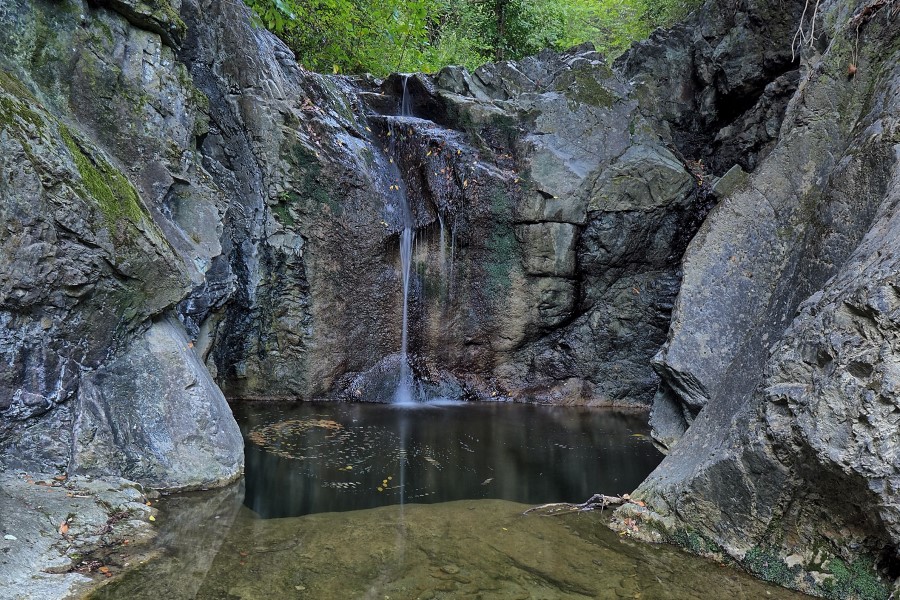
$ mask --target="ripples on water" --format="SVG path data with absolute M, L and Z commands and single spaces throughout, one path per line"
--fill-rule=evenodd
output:
M 389 405 L 301 404 L 290 406 L 243 404 L 234 407 L 247 441 L 246 481 L 209 493 L 176 495 L 162 501 L 156 559 L 130 569 L 91 596 L 95 599 L 239 600 L 316 599 L 579 599 L 583 598 L 700 599 L 800 598 L 804 597 L 671 548 L 633 543 L 604 527 L 602 514 L 588 513 L 549 517 L 521 514 L 531 504 L 555 501 L 582 501 L 594 492 L 615 493 L 630 491 L 662 459 L 646 438 L 645 416 L 608 410 L 512 405 L 453 405 L 402 410 Z M 115 573 L 128 558 L 112 554 L 108 560 Z
M 247 441 L 246 505 L 264 518 L 293 516 L 321 512 L 354 510 L 398 503 L 432 503 L 466 499 L 492 498 L 531 503 L 584 500 L 597 491 L 612 494 L 631 492 L 662 458 L 646 436 L 646 415 L 603 409 L 582 409 L 526 405 L 457 403 L 421 404 L 415 408 L 368 404 L 305 403 L 287 407 L 272 405 L 240 405 L 235 411 Z

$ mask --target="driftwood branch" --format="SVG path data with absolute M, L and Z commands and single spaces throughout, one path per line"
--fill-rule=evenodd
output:
M 590 511 L 598 509 L 602 510 L 609 506 L 620 505 L 629 501 L 630 499 L 627 494 L 623 496 L 609 496 L 601 494 L 595 494 L 585 502 L 580 504 L 568 503 L 551 503 L 533 507 L 523 512 L 523 514 L 527 514 L 537 511 L 544 511 L 541 516 L 556 516 L 556 515 Z

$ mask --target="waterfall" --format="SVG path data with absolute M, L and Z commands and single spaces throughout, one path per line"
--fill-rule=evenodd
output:
M 404 404 L 412 402 L 412 381 L 408 358 L 408 305 L 410 274 L 411 270 L 413 233 L 411 225 L 405 225 L 401 235 L 401 242 L 400 247 L 402 278 L 403 301 L 402 310 L 401 359 L 399 382 L 394 397 L 394 403 Z
M 437 210 L 437 216 L 440 230 L 439 233 L 439 257 L 440 271 L 442 275 L 446 273 L 446 248 L 445 229 L 443 217 L 440 210 Z
M 408 357 L 408 314 L 409 292 L 414 239 L 414 222 L 406 191 L 399 168 L 397 168 L 397 175 L 399 184 L 395 188 L 398 192 L 403 218 L 403 228 L 400 238 L 400 250 L 403 300 L 402 309 L 402 321 L 399 381 L 394 396 L 394 403 L 401 404 L 413 403 L 413 380 Z M 401 117 L 412 117 L 410 97 L 407 88 L 408 76 L 403 77 L 403 92 L 401 102 Z M 391 127 L 391 156 L 395 156 L 396 141 L 398 137 Z
M 412 112 L 411 101 L 407 87 L 409 76 L 404 74 L 402 87 L 401 110 L 400 115 L 403 117 L 409 117 L 413 116 Z

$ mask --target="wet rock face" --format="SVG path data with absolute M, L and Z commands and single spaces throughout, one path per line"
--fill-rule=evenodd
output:
M 251 23 L 245 6 L 208 0 L 72 2 L 17 3 L 0 12 L 3 24 L 16 33 L 0 41 L 2 65 L 5 224 L 0 350 L 12 368 L 0 374 L 3 464 L 110 471 L 173 488 L 200 485 L 198 464 L 170 464 L 146 443 L 157 434 L 175 448 L 186 434 L 159 419 L 145 436 L 125 442 L 119 433 L 146 408 L 165 405 L 201 430 L 218 431 L 198 453 L 207 457 L 207 484 L 237 473 L 241 463 L 220 396 L 198 370 L 200 361 L 228 397 L 312 397 L 381 388 L 400 343 L 401 301 L 399 239 L 403 224 L 399 189 L 405 190 L 416 236 L 409 308 L 412 367 L 428 388 L 467 398 L 499 397 L 583 404 L 648 404 L 659 380 L 649 361 L 663 341 L 680 279 L 679 257 L 708 209 L 709 199 L 672 144 L 672 125 L 652 117 L 656 102 L 610 71 L 590 47 L 486 66 L 472 73 L 450 67 L 434 78 L 419 75 L 406 79 L 413 117 L 397 117 L 405 79 L 395 75 L 383 82 L 318 76 L 302 70 L 282 42 Z M 740 120 L 772 133 L 779 111 L 757 102 Z M 178 391 L 165 378 L 130 377 L 141 365 L 198 383 Z M 191 352 L 156 351 L 162 322 L 168 338 Z M 787 88 L 773 80 L 762 97 L 781 97 Z M 741 143 L 756 148 L 763 137 L 747 134 Z
M 680 276 L 678 261 L 705 205 L 694 176 L 666 146 L 666 132 L 645 119 L 632 89 L 615 76 L 591 48 L 584 47 L 559 55 L 547 52 L 520 62 L 487 65 L 472 73 L 451 66 L 436 76 L 437 94 L 446 105 L 447 123 L 462 130 L 497 157 L 506 157 L 515 174 L 516 191 L 509 218 L 520 258 L 513 267 L 514 283 L 496 318 L 504 324 L 494 347 L 494 376 L 507 394 L 519 399 L 561 403 L 614 404 L 648 403 L 658 379 L 648 362 L 663 341 Z
M 222 395 L 209 380 L 186 390 L 163 378 L 151 378 L 129 393 L 92 395 L 87 382 L 108 368 L 117 368 L 119 377 L 152 368 L 159 373 L 200 376 L 205 370 L 176 325 L 167 340 L 180 351 L 155 353 L 140 345 L 151 319 L 170 311 L 203 277 L 220 248 L 220 196 L 193 151 L 196 138 L 205 131 L 205 100 L 194 88 L 170 45 L 178 39 L 132 26 L 137 17 L 74 2 L 65 4 L 36 2 L 4 7 L 0 19 L 11 32 L 0 44 L 0 129 L 4 235 L 0 252 L 0 347 L 5 365 L 0 380 L 0 465 L 54 472 L 77 468 L 75 457 L 91 453 L 100 472 L 127 475 L 166 489 L 205 485 L 235 477 L 242 471 L 241 443 Z M 185 423 L 206 418 L 226 437 L 206 444 L 192 432 L 202 457 L 193 465 L 154 477 L 114 465 L 120 447 L 115 443 L 98 443 L 101 436 L 77 431 L 90 401 L 114 431 L 126 417 L 141 421 L 147 399 L 164 404 L 167 418 Z M 140 3 L 137 9 L 178 27 L 177 10 L 165 3 Z M 149 424 L 145 435 L 164 445 L 187 436 Z M 169 210 L 176 191 L 186 199 L 181 221 Z
M 896 395 L 893 391 L 896 326 L 896 243 L 900 110 L 897 28 L 882 17 L 862 20 L 858 45 L 845 24 L 866 10 L 865 3 L 821 3 L 827 41 L 819 53 L 806 50 L 799 88 L 790 100 L 778 142 L 753 173 L 714 209 L 684 255 L 684 275 L 667 342 L 655 360 L 663 381 L 653 407 L 654 434 L 671 448 L 669 456 L 636 492 L 649 506 L 633 515 L 639 535 L 698 536 L 703 550 L 730 555 L 759 575 L 827 597 L 888 597 L 883 579 L 896 577 L 897 520 Z M 864 66 L 848 79 L 846 66 L 851 59 Z

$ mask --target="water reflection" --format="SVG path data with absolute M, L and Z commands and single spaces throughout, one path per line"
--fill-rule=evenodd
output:
M 630 491 L 661 459 L 645 437 L 644 416 L 611 411 L 501 405 L 471 405 L 404 410 L 382 405 L 305 404 L 290 406 L 236 405 L 235 410 L 248 441 L 246 483 L 213 492 L 169 497 L 161 502 L 156 557 L 129 570 L 89 596 L 94 600 L 234 600 L 388 598 L 393 600 L 478 598 L 488 599 L 616 599 L 799 598 L 803 597 L 670 548 L 630 543 L 603 526 L 604 514 L 588 513 L 548 517 L 522 514 L 530 504 L 563 500 L 581 501 L 598 490 L 609 494 Z M 343 511 L 386 504 L 370 510 Z M 526 501 L 523 505 L 498 498 Z
M 303 403 L 294 405 L 235 405 L 235 413 L 247 441 L 246 505 L 264 519 L 322 512 L 345 511 L 402 503 L 431 503 L 467 499 L 491 498 L 530 503 L 582 501 L 597 492 L 612 494 L 630 492 L 663 458 L 646 437 L 645 415 L 612 410 L 501 404 L 450 404 L 425 406 L 414 409 L 372 404 Z

